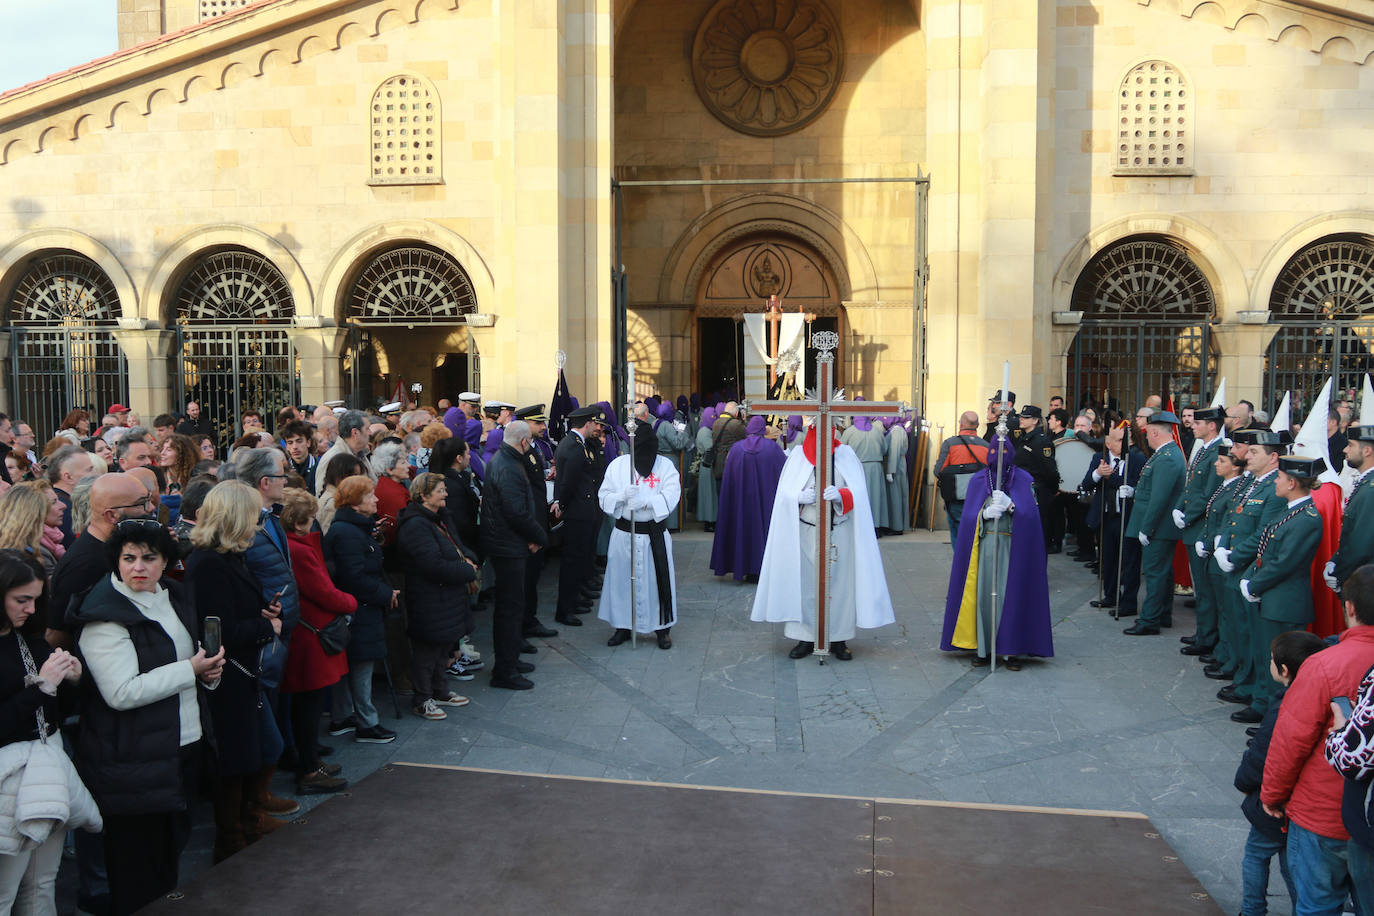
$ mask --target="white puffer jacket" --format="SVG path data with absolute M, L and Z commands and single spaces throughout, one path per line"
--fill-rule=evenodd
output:
M 60 744 L 31 740 L 0 746 L 0 854 L 11 855 L 41 845 L 55 828 L 59 830 L 80 828 L 98 833 L 104 825 L 98 808 Z

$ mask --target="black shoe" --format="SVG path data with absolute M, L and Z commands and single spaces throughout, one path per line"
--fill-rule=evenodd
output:
M 1183 646 L 1179 651 L 1182 655 L 1195 657 L 1209 655 L 1214 647 L 1192 644 Z
M 1160 635 L 1160 628 L 1146 625 L 1142 622 L 1138 622 L 1122 632 L 1126 635 L 1138 636 L 1145 635 Z
M 1239 693 L 1234 683 L 1220 689 L 1217 694 L 1217 698 L 1225 702 L 1248 706 L 1251 701 L 1249 696 Z
M 971 660 L 972 667 L 977 668 L 990 666 L 990 657 L 976 656 Z
M 516 670 L 521 674 L 526 674 L 531 673 L 536 670 L 536 665 L 516 659 L 515 666 Z
M 1246 708 L 1233 712 L 1230 717 L 1232 721 L 1247 724 L 1253 724 L 1261 722 L 1264 719 L 1262 714 L 1247 706 Z
M 1134 608 L 1123 608 L 1117 608 L 1115 616 L 1119 618 L 1130 617 L 1136 616 L 1138 613 L 1138 609 Z
M 1258 726 L 1248 728 L 1245 730 L 1247 737 L 1255 737 L 1259 730 Z
M 538 650 L 537 648 L 527 641 L 522 640 L 519 651 L 522 654 L 537 654 Z
M 1187 636 L 1180 637 L 1180 642 L 1186 645 L 1194 645 L 1196 642 L 1196 637 L 1191 635 Z
M 704 532 L 711 533 L 715 531 L 715 523 L 704 523 Z
M 670 635 L 670 628 L 665 628 L 656 631 L 656 636 L 658 647 L 663 650 L 671 649 L 672 645 L 672 641 Z
M 554 620 L 564 626 L 577 627 L 583 626 L 582 621 L 573 615 L 556 615 Z
M 556 637 L 559 631 L 537 622 L 535 625 L 525 628 L 522 634 L 524 637 L 549 638 Z
M 1210 679 L 1217 680 L 1228 680 L 1232 676 L 1224 671 L 1220 667 L 1210 666 L 1203 670 L 1204 676 Z
M 1197 657 L 1199 662 L 1209 666 L 1215 664 L 1217 660 L 1214 654 L 1208 654 Z
M 1099 572 L 1100 567 L 1097 562 L 1093 562 L 1085 564 L 1085 568 L 1091 573 L 1095 574 Z
M 1094 599 L 1089 602 L 1090 606 L 1097 608 L 1110 609 L 1115 608 L 1117 605 L 1109 599 Z
M 613 647 L 618 646 L 631 640 L 631 633 L 629 629 L 617 628 L 607 642 L 608 646 Z
M 493 674 L 490 680 L 490 687 L 497 688 L 515 690 L 527 690 L 533 688 L 534 683 L 517 672 L 516 674 L 509 676 L 500 676 Z
M 832 656 L 838 660 L 848 661 L 853 659 L 852 651 L 848 648 L 845 641 L 835 641 L 830 644 L 830 652 Z
M 814 642 L 800 641 L 789 653 L 789 658 L 794 659 L 800 659 L 811 655 L 814 651 Z
M 573 609 L 573 614 L 578 615 L 584 615 L 592 612 L 594 608 L 591 604 L 581 604 Z

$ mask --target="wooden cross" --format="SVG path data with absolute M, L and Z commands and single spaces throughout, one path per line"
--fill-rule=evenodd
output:
M 797 414 L 815 416 L 816 442 L 816 491 L 820 509 L 817 520 L 816 611 L 815 653 L 824 661 L 829 646 L 827 610 L 830 562 L 833 548 L 830 538 L 830 509 L 822 495 L 833 479 L 832 416 L 900 416 L 910 409 L 908 404 L 895 402 L 848 402 L 835 400 L 832 384 L 833 352 L 840 345 L 837 332 L 827 330 L 814 333 L 811 342 L 818 351 L 816 395 L 815 399 L 749 402 L 750 413 Z
M 769 296 L 764 319 L 769 326 L 769 356 L 771 360 L 769 367 L 769 384 L 770 390 L 777 381 L 777 365 L 779 357 L 781 319 L 783 312 L 781 300 L 775 293 Z M 802 317 L 805 322 L 815 321 L 815 314 L 807 314 Z

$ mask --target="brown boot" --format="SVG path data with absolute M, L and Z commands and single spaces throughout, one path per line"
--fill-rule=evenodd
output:
M 212 860 L 216 865 L 247 846 L 242 823 L 243 781 L 240 777 L 226 777 L 218 780 L 213 793 L 213 802 L 216 833 Z
M 296 814 L 301 810 L 298 802 L 292 799 L 278 797 L 271 793 L 270 788 L 271 779 L 276 770 L 276 766 L 269 766 L 248 778 L 252 781 L 252 791 L 259 808 L 274 817 L 288 817 Z

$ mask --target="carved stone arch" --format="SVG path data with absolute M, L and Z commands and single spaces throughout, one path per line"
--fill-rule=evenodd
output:
M 1238 312 L 1250 308 L 1250 290 L 1239 262 L 1227 246 L 1209 229 L 1194 221 L 1172 214 L 1149 213 L 1129 215 L 1105 224 L 1089 233 L 1068 251 L 1055 274 L 1052 283 L 1053 312 L 1070 312 L 1073 291 L 1080 275 L 1094 256 L 1113 243 L 1132 236 L 1149 235 L 1168 237 L 1185 247 L 1210 284 L 1216 305 L 1216 319 L 1226 323 L 1236 321 Z
M 233 246 L 247 249 L 264 257 L 280 271 L 290 290 L 295 314 L 299 316 L 314 314 L 315 301 L 307 277 L 291 252 L 275 239 L 255 228 L 230 224 L 200 227 L 181 238 L 160 255 L 145 284 L 143 298 L 145 305 L 139 318 L 171 328 L 175 323 L 175 300 L 179 281 L 193 265 L 198 255 L 210 249 Z
M 791 235 L 811 246 L 830 263 L 838 286 L 840 300 L 881 298 L 879 281 L 871 258 L 861 240 L 837 214 L 804 199 L 775 193 L 756 193 L 733 198 L 703 214 L 685 229 L 668 254 L 660 279 L 658 301 L 662 303 L 690 303 L 694 301 L 703 272 L 722 248 L 747 235 L 766 233 Z
M 34 152 L 40 152 L 49 151 L 61 137 L 61 131 L 58 126 L 54 125 L 46 128 L 40 133 L 34 147 Z
M 470 281 L 479 311 L 495 311 L 496 301 L 493 275 L 476 249 L 459 234 L 443 226 L 425 220 L 400 220 L 377 224 L 357 234 L 338 251 L 327 266 L 320 283 L 319 305 L 321 318 L 340 326 L 347 323 L 348 296 L 350 283 L 377 252 L 410 241 L 420 242 L 447 254 L 461 266 Z
M 102 243 L 89 236 L 74 230 L 45 229 L 27 233 L 0 251 L 0 299 L 6 299 L 35 255 L 49 251 L 62 250 L 75 252 L 88 258 L 100 268 L 114 285 L 119 301 L 121 315 L 125 318 L 137 318 L 139 296 L 127 271 L 114 253 Z
M 1360 235 L 1374 240 L 1374 211 L 1343 211 L 1312 218 L 1291 229 L 1276 242 L 1265 256 L 1254 276 L 1248 308 L 1257 311 L 1268 310 L 1271 294 L 1280 274 L 1291 259 L 1302 250 L 1327 237 L 1345 235 Z

